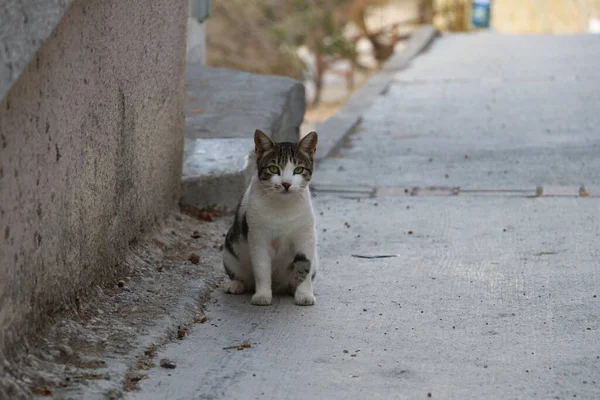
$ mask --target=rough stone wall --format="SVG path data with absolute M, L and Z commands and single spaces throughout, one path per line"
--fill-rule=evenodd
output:
M 45 316 L 66 304 L 76 304 L 76 298 L 100 283 L 111 281 L 120 270 L 121 257 L 128 244 L 141 233 L 158 223 L 178 199 L 183 149 L 184 109 L 183 85 L 188 3 L 159 0 L 76 0 L 0 103 L 0 358 L 9 345 L 44 323 Z
M 0 5 L 0 99 L 2 99 L 14 81 L 18 78 L 41 43 L 45 41 L 68 8 L 72 0 L 1 0 Z

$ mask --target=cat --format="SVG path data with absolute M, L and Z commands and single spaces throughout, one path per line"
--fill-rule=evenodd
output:
M 273 294 L 287 293 L 294 296 L 296 305 L 309 306 L 314 305 L 316 301 L 313 291 L 313 283 L 318 267 L 315 219 L 309 186 L 313 171 L 318 134 L 312 131 L 297 143 L 282 142 L 276 143 L 260 130 L 256 130 L 254 136 L 256 165 L 257 169 L 237 208 L 234 221 L 226 236 L 223 255 L 223 264 L 229 279 L 224 286 L 226 293 L 239 294 L 255 291 L 250 302 L 255 305 L 271 305 Z

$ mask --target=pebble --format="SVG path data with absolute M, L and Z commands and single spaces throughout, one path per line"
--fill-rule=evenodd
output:
M 160 362 L 160 366 L 167 369 L 174 369 L 176 368 L 176 364 L 172 361 L 168 359 L 161 359 Z

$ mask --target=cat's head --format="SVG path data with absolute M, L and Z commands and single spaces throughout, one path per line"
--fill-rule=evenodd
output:
M 258 175 L 262 187 L 275 193 L 287 194 L 299 192 L 307 187 L 311 179 L 314 165 L 314 158 L 318 137 L 316 132 L 311 132 L 297 143 L 291 143 L 287 142 L 275 143 L 262 131 L 256 129 L 254 138 Z

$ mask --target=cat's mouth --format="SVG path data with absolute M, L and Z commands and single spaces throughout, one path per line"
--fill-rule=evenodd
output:
M 295 189 L 291 188 L 291 187 L 287 189 L 285 188 L 279 187 L 279 193 L 283 195 L 290 195 L 295 193 L 296 191 Z

